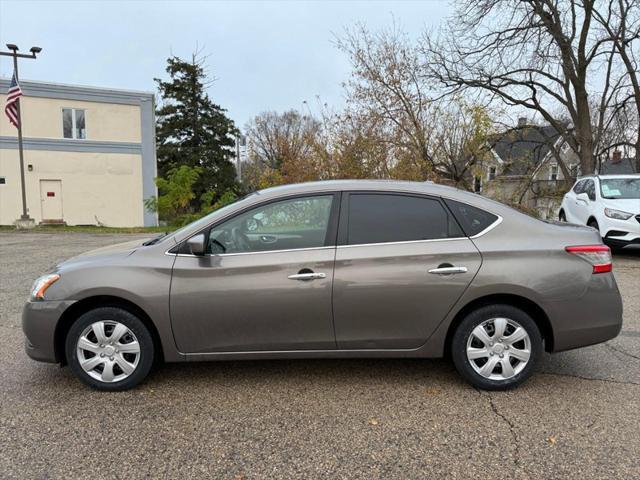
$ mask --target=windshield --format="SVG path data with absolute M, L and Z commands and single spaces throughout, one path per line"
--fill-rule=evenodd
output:
M 238 203 L 243 201 L 257 194 L 258 193 L 252 193 L 248 195 L 237 201 L 212 212 L 205 216 L 191 223 L 184 226 L 173 232 L 169 235 L 173 237 L 178 237 L 185 231 L 193 229 L 198 230 L 205 227 L 211 222 L 214 215 L 218 215 L 223 213 L 236 207 Z
M 640 199 L 640 178 L 613 178 L 609 179 L 601 179 L 600 182 L 601 193 L 603 198 L 610 199 Z

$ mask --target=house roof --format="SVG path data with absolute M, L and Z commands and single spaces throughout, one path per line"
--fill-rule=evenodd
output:
M 624 158 L 619 161 L 621 162 L 614 163 L 610 161 L 603 162 L 600 166 L 599 170 L 599 174 L 604 175 L 613 175 L 632 174 L 639 173 L 635 167 L 635 159 L 631 158 Z
M 548 126 L 525 126 L 511 129 L 501 133 L 494 135 L 490 141 L 494 151 L 506 165 L 503 175 L 523 175 L 535 168 L 545 157 L 549 152 L 550 146 L 556 142 L 559 136 L 555 128 Z

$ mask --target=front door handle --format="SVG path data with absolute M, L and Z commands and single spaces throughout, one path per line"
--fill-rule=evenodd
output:
M 444 275 L 464 273 L 467 273 L 467 267 L 462 267 L 449 266 L 445 267 L 440 267 L 428 270 L 428 273 L 433 274 Z
M 301 273 L 290 275 L 289 274 L 288 279 L 295 280 L 305 281 L 318 279 L 322 279 L 326 278 L 326 274 L 324 273 L 320 273 L 310 272 L 308 273 Z

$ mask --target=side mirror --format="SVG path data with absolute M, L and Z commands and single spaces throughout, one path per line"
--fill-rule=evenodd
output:
M 201 233 L 190 238 L 186 243 L 189 250 L 191 254 L 195 255 L 200 256 L 204 255 L 205 251 L 205 235 Z
M 590 199 L 589 198 L 588 194 L 583 192 L 584 193 L 579 193 L 576 197 L 577 200 L 580 200 L 586 203 L 588 203 Z

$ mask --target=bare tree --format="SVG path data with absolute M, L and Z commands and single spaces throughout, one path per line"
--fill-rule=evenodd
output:
M 454 96 L 441 99 L 437 104 L 437 115 L 438 121 L 435 126 L 433 134 L 435 138 L 433 153 L 434 166 L 444 179 L 448 180 L 454 185 L 470 189 L 471 171 L 473 166 L 481 163 L 485 157 L 490 156 L 490 145 L 489 140 L 494 131 L 495 122 L 492 116 L 495 112 L 491 112 L 487 107 L 467 102 L 461 98 Z
M 370 122 L 378 131 L 382 131 L 381 139 L 385 141 L 389 150 L 399 163 L 398 167 L 405 171 L 405 175 L 414 176 L 418 179 L 430 179 L 434 177 L 431 128 L 435 120 L 433 104 L 426 81 L 425 71 L 417 47 L 395 23 L 391 28 L 372 33 L 363 24 L 346 31 L 344 36 L 336 41 L 337 47 L 349 57 L 353 68 L 351 79 L 345 84 L 351 115 Z
M 368 146 L 379 144 L 386 152 L 386 161 L 380 162 L 381 155 L 377 152 L 378 164 L 383 163 L 391 177 L 416 180 L 441 179 L 456 184 L 464 183 L 470 166 L 484 142 L 482 136 L 489 133 L 491 121 L 486 109 L 465 100 L 460 95 L 443 97 L 435 90 L 417 42 L 413 42 L 399 26 L 395 24 L 389 29 L 373 32 L 361 25 L 346 32 L 345 36 L 337 41 L 337 46 L 348 55 L 353 67 L 352 75 L 346 86 L 348 104 L 347 117 L 352 119 L 359 132 L 368 135 Z
M 251 146 L 251 160 L 259 163 L 263 166 L 273 169 L 281 169 L 285 163 L 297 161 L 310 155 L 315 137 L 320 126 L 319 121 L 310 116 L 302 114 L 294 109 L 280 114 L 274 111 L 261 113 L 248 123 L 246 130 Z
M 636 168 L 640 173 L 640 45 L 640 3 L 636 0 L 609 0 L 606 12 L 594 11 L 594 17 L 606 33 L 607 39 L 612 42 L 627 75 L 625 89 L 615 106 L 612 120 L 616 125 L 613 131 L 618 134 L 609 143 L 609 148 L 617 148 L 631 145 L 635 151 Z
M 596 19 L 601 17 L 607 19 L 613 0 L 607 3 L 594 0 L 465 0 L 459 4 L 455 14 L 438 37 L 424 34 L 423 52 L 427 55 L 431 74 L 453 92 L 471 88 L 481 90 L 511 106 L 529 109 L 553 126 L 579 157 L 582 173 L 592 173 L 596 165 L 595 154 L 604 131 L 615 111 L 612 107 L 619 98 L 619 93 L 624 87 L 626 75 L 616 67 L 617 50 L 609 35 L 604 34 Z M 551 149 L 565 176 L 569 178 L 568 169 L 556 149 Z

